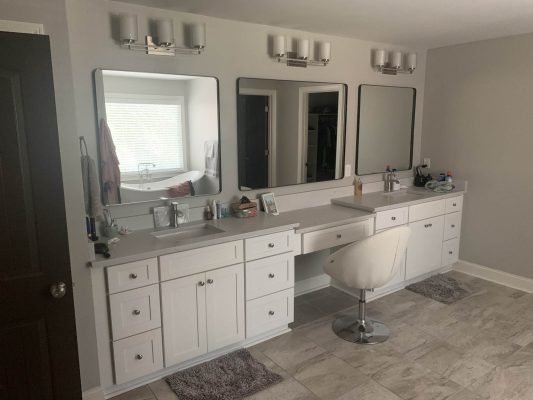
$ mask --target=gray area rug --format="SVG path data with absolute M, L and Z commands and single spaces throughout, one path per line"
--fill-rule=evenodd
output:
M 242 399 L 281 381 L 282 377 L 266 368 L 263 364 L 254 359 L 247 350 L 242 349 L 207 362 L 173 374 L 164 379 L 180 400 L 235 400 Z
M 445 304 L 451 304 L 468 296 L 472 293 L 469 287 L 465 284 L 445 275 L 440 274 L 431 277 L 419 282 L 407 286 L 406 289 Z

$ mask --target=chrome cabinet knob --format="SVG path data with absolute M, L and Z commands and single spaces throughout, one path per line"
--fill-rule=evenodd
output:
M 453 224 L 450 226 L 453 228 L 455 228 L 455 225 Z
M 274 311 L 270 310 L 268 314 L 270 315 L 268 316 L 272 316 L 276 313 Z
M 270 248 L 274 248 L 275 246 L 275 244 L 273 243 L 269 243 L 268 246 Z
M 207 282 L 208 284 L 212 284 L 214 282 L 213 279 L 208 279 Z
M 392 221 L 395 221 L 396 219 L 395 215 L 394 217 L 393 215 L 391 218 Z
M 273 278 L 275 277 L 275 274 L 273 273 L 269 273 L 268 277 L 272 279 Z
M 337 239 L 338 239 L 342 238 L 342 234 L 338 234 L 336 235 Z
M 59 282 L 51 285 L 49 289 L 51 296 L 56 299 L 59 299 L 64 297 L 66 293 L 66 284 L 63 282 Z
M 205 282 L 203 281 L 201 281 L 197 283 L 199 284 L 197 285 L 201 286 L 205 286 Z
M 136 273 L 132 273 L 129 275 L 130 279 L 137 279 L 138 275 Z
M 141 354 L 137 354 L 135 357 L 136 360 L 141 360 L 143 359 L 143 355 Z
M 453 207 L 456 207 L 458 205 L 455 203 L 453 203 Z
M 452 255 L 453 253 L 453 251 L 449 251 L 449 254 Z
M 141 311 L 137 309 L 136 309 L 134 310 L 133 310 L 132 314 L 137 316 L 141 314 Z

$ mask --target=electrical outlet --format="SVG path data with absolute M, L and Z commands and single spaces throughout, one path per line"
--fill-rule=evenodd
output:
M 430 158 L 423 158 L 423 164 L 427 165 L 427 168 L 430 168 L 431 160 Z
M 346 164 L 345 167 L 344 176 L 346 177 L 350 177 L 351 175 L 351 164 Z

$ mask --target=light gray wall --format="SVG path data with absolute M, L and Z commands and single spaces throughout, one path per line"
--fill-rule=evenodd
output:
M 73 82 L 65 5 L 65 0 L 0 0 L 0 19 L 39 23 L 44 24 L 45 34 L 50 35 L 55 92 L 65 199 L 71 267 L 74 284 L 74 295 L 81 375 L 83 390 L 99 385 L 98 367 L 96 355 L 96 342 L 90 273 L 86 264 L 88 255 L 87 238 L 85 230 L 85 211 L 83 201 L 80 158 L 75 115 L 76 109 L 74 101 Z
M 533 78 L 531 67 L 533 60 L 533 34 L 523 35 L 431 50 L 428 54 L 423 127 L 422 156 L 432 157 L 432 171 L 439 172 L 451 169 L 455 176 L 469 181 L 468 192 L 465 198 L 461 239 L 461 259 L 514 274 L 532 278 L 531 245 L 533 241 L 532 218 L 529 213 L 533 199 L 531 154 L 533 147 L 533 114 L 532 110 Z

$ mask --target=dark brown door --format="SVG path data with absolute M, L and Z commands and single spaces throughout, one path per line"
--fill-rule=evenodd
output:
M 74 400 L 81 398 L 74 311 L 57 125 L 49 41 L 47 36 L 0 32 L 0 399 L 19 400 L 37 399 Z M 55 283 L 58 289 L 54 292 L 58 298 L 52 296 L 50 288 Z M 60 288 L 59 282 L 65 283 L 64 296 Z

